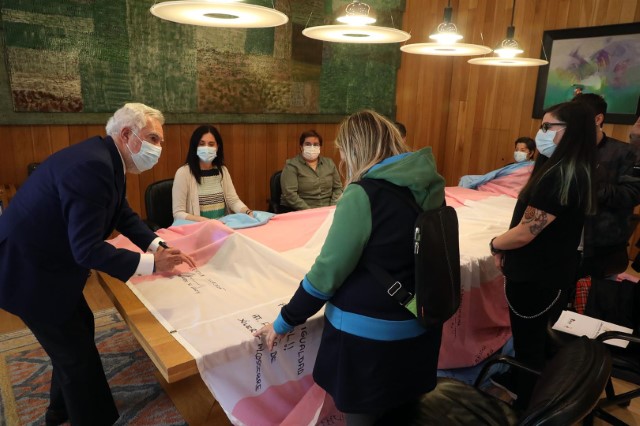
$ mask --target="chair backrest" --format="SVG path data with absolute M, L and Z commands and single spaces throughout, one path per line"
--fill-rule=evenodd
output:
M 275 213 L 279 213 L 280 200 L 282 191 L 280 181 L 282 170 L 274 172 L 270 179 L 270 191 L 269 208 L 269 212 Z
M 556 355 L 545 367 L 534 389 L 530 404 L 520 418 L 518 425 L 565 425 L 574 424 L 590 413 L 597 403 L 604 389 L 611 372 L 611 357 L 607 348 L 601 342 L 582 337 L 576 339 L 562 347 Z
M 168 228 L 173 222 L 172 199 L 172 193 L 173 179 L 167 179 L 152 183 L 147 188 L 145 192 L 145 204 L 148 221 L 152 222 L 160 228 Z

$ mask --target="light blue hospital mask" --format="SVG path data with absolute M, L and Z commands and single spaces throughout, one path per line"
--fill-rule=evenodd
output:
M 132 132 L 142 143 L 139 153 L 133 153 L 127 143 L 127 148 L 131 154 L 131 158 L 140 173 L 150 169 L 157 164 L 158 161 L 161 154 L 162 148 L 142 139 L 134 132 Z
M 217 147 L 199 146 L 196 151 L 198 158 L 202 161 L 206 163 L 210 163 L 216 158 L 217 154 Z
M 535 140 L 536 146 L 539 152 L 543 155 L 547 157 L 551 157 L 557 146 L 553 141 L 557 132 L 556 131 L 548 130 L 544 133 L 542 129 L 540 129 L 535 136 Z
M 527 158 L 527 153 L 522 151 L 515 151 L 514 154 L 514 160 L 519 163 L 525 161 Z

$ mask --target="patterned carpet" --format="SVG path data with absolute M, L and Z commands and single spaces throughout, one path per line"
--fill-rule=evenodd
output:
M 121 416 L 116 425 L 187 425 L 154 376 L 155 368 L 115 310 L 110 309 L 96 313 L 96 342 L 113 395 Z M 0 426 L 37 425 L 44 425 L 44 415 L 48 402 L 49 385 L 51 374 L 51 365 L 48 357 L 28 330 L 0 335 Z

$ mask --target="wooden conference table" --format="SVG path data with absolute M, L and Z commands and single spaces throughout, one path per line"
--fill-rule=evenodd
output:
M 158 378 L 162 386 L 178 410 L 190 426 L 209 425 L 231 425 L 227 415 L 211 393 L 201 378 L 195 360 L 183 346 L 168 332 L 130 289 L 121 281 L 103 272 L 95 271 L 98 281 L 118 311 L 141 346 L 155 365 L 164 382 Z
M 191 376 L 199 374 L 195 359 L 191 355 L 161 324 L 132 291 L 121 281 L 105 273 L 96 271 L 99 282 L 127 324 L 129 328 L 163 377 L 169 383 L 174 383 Z

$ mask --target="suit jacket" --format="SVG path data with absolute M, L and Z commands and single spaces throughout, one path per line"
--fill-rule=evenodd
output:
M 90 269 L 100 270 L 126 282 L 132 275 L 140 262 L 140 254 L 124 249 L 117 249 L 104 240 L 116 229 L 144 251 L 156 237 L 126 202 L 123 163 L 112 138 L 94 137 L 53 154 L 37 168 L 17 192 L 10 205 L 0 217 L 0 307 L 23 318 L 62 322 L 70 316 L 80 299 Z

